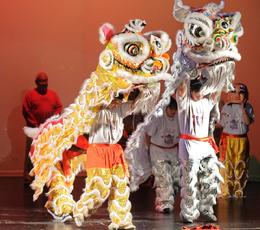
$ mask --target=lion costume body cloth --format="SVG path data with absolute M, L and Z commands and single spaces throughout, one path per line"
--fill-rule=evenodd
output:
M 121 33 L 115 34 L 114 29 L 111 24 L 107 23 L 102 26 L 99 31 L 100 41 L 106 46 L 99 58 L 99 63 L 95 72 L 84 82 L 79 94 L 73 103 L 67 107 L 60 116 L 53 116 L 40 126 L 33 140 L 30 153 L 30 157 L 34 167 L 30 174 L 36 177 L 30 186 L 35 192 L 33 198 L 35 201 L 43 191 L 45 184 L 48 188 L 48 200 L 45 206 L 55 219 L 62 221 L 72 218 L 72 214 L 76 204 L 71 193 L 73 189 L 73 185 L 75 177 L 80 170 L 85 169 L 86 155 L 74 153 L 69 149 L 74 145 L 85 150 L 88 144 L 83 141 L 83 148 L 81 139 L 83 134 L 88 134 L 95 120 L 96 115 L 101 109 L 106 108 L 119 93 L 123 93 L 125 102 L 133 86 L 142 84 L 140 102 L 142 99 L 151 104 L 157 102 L 154 96 L 150 101 L 146 94 L 147 88 L 149 92 L 153 91 L 155 95 L 159 96 L 159 81 L 171 79 L 171 75 L 167 74 L 169 67 L 169 57 L 166 52 L 171 48 L 171 41 L 166 33 L 161 31 L 150 32 L 145 34 L 141 33 L 146 23 L 144 21 L 136 19 L 129 22 Z M 120 217 L 117 216 L 117 206 L 114 210 L 110 210 L 110 214 L 114 212 L 115 219 L 116 224 L 121 223 Z M 106 183 L 100 176 L 101 182 L 97 180 L 100 186 L 106 188 Z M 70 170 L 64 171 L 64 156 L 66 159 L 66 166 Z

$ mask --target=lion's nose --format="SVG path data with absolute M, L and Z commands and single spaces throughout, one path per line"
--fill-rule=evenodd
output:
M 208 51 L 212 51 L 214 47 L 214 40 L 211 38 L 209 38 L 205 40 L 203 44 L 204 49 L 206 49 Z
M 161 61 L 156 61 L 158 60 L 154 61 L 152 68 L 153 71 L 161 70 L 163 66 Z

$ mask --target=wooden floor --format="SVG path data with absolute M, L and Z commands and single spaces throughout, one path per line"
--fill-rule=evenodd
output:
M 46 200 L 44 196 L 34 204 L 32 201 L 32 192 L 30 188 L 24 186 L 22 178 L 0 178 L 1 187 L 0 192 L 0 229 L 7 230 L 35 230 L 39 229 L 46 230 L 61 230 L 84 229 L 96 229 L 94 230 L 106 229 L 110 221 L 106 209 L 106 205 L 99 209 L 97 213 L 86 221 L 81 228 L 77 228 L 73 221 L 65 224 L 54 221 L 43 206 Z M 227 200 L 219 199 L 215 211 L 218 218 L 217 225 L 222 229 L 235 230 L 256 229 L 260 229 L 260 183 L 250 182 L 247 187 L 246 194 L 246 198 L 239 200 L 231 199 Z M 179 211 L 180 197 L 176 196 L 175 211 L 171 214 L 161 214 L 155 213 L 153 209 L 154 195 L 154 191 L 146 187 L 131 195 L 132 206 L 132 212 L 134 219 L 134 223 L 138 229 L 157 230 L 163 230 L 182 229 L 184 225 L 179 218 Z M 77 188 L 73 193 L 76 199 L 78 198 L 82 189 L 84 183 L 83 178 L 78 178 L 75 185 Z M 198 221 L 192 225 L 206 224 Z

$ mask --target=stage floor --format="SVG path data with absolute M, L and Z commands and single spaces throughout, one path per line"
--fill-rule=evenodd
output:
M 61 230 L 84 229 L 93 229 L 97 230 L 106 229 L 110 222 L 106 208 L 106 204 L 98 210 L 96 214 L 86 220 L 81 228 L 77 228 L 74 222 L 63 223 L 59 223 L 53 220 L 44 207 L 46 199 L 43 195 L 35 204 L 32 200 L 32 192 L 30 188 L 23 185 L 23 178 L 18 178 L 11 177 L 7 178 L 0 178 L 1 187 L 0 192 L 0 229 L 7 230 L 39 230 Z M 235 230 L 256 229 L 260 229 L 260 183 L 250 182 L 247 187 L 245 198 L 240 200 L 230 199 L 218 199 L 218 203 L 215 208 L 215 212 L 218 219 L 217 225 L 222 229 Z M 138 230 L 165 230 L 182 229 L 185 225 L 179 220 L 179 212 L 180 196 L 176 197 L 175 209 L 173 213 L 169 214 L 159 214 L 153 211 L 154 191 L 148 187 L 144 187 L 135 193 L 131 194 L 133 221 Z M 77 188 L 73 193 L 76 198 L 78 198 L 83 188 L 83 178 L 78 178 L 75 185 Z M 190 226 L 205 224 L 207 223 L 199 221 Z

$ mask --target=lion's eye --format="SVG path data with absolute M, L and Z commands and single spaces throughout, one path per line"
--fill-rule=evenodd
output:
M 155 43 L 158 48 L 161 48 L 161 43 L 159 41 L 155 41 L 157 42 Z
M 124 49 L 129 55 L 133 56 L 137 56 L 140 52 L 140 48 L 137 44 L 133 43 L 129 43 L 125 45 Z
M 195 37 L 199 38 L 205 35 L 204 31 L 203 31 L 202 27 L 198 26 L 194 24 L 190 24 L 189 29 L 190 34 Z
M 221 24 L 222 28 L 227 29 L 229 26 L 229 24 L 225 21 L 224 20 Z

